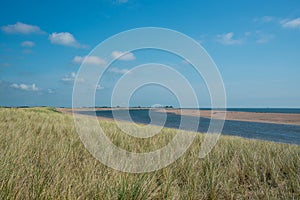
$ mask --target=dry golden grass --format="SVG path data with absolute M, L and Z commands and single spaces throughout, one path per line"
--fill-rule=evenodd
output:
M 131 174 L 116 171 L 107 167 L 92 157 L 82 144 L 75 130 L 72 116 L 55 112 L 55 110 L 48 108 L 38 108 L 16 109 L 0 108 L 0 199 L 300 199 L 300 146 L 280 144 L 268 142 L 249 140 L 233 137 L 222 136 L 210 154 L 205 159 L 199 160 L 198 155 L 203 135 L 199 135 L 193 144 L 183 156 L 170 166 L 154 172 L 142 174 Z M 101 125 L 113 142 L 121 147 L 138 152 L 149 151 L 153 145 L 157 148 L 166 144 L 175 133 L 173 129 L 164 129 L 162 134 L 153 138 L 149 141 L 134 139 L 121 133 L 113 122 L 101 121 Z

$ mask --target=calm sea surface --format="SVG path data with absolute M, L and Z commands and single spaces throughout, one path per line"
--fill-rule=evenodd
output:
M 228 120 L 226 120 L 223 129 L 222 134 L 227 135 L 239 136 L 241 137 L 255 139 L 266 140 L 285 143 L 295 144 L 300 145 L 300 126 L 295 125 L 273 124 L 269 123 L 247 122 Z M 134 122 L 138 123 L 147 124 L 151 123 L 155 125 L 160 125 L 162 122 L 158 119 L 163 119 L 166 114 L 166 120 L 164 127 L 182 129 L 186 130 L 190 130 L 189 124 L 179 127 L 181 119 L 181 116 L 173 113 L 169 113 L 167 114 L 156 112 L 152 112 L 153 119 L 152 123 L 149 114 L 149 109 L 145 109 L 135 110 L 129 110 L 130 118 L 127 114 L 128 110 L 115 110 L 113 115 L 113 112 L 109 110 L 97 111 L 96 114 L 98 116 L 109 118 L 114 118 L 120 120 L 131 121 L 130 116 Z M 200 132 L 206 132 L 208 128 L 210 123 L 210 119 L 206 118 L 200 117 L 199 123 L 198 130 Z M 287 113 L 300 113 L 300 109 L 276 109 L 272 112 Z M 244 109 L 234 110 L 234 111 L 257 112 L 271 112 L 271 109 L 255 109 L 257 110 L 252 109 Z M 199 119 L 198 117 L 189 116 L 185 116 L 185 120 L 189 121 L 192 123 Z M 82 111 L 79 113 L 89 115 L 94 115 L 92 111 Z M 287 112 L 289 110 L 292 112 Z

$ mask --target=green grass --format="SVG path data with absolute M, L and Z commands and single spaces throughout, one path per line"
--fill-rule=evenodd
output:
M 131 174 L 116 171 L 107 167 L 92 157 L 82 144 L 75 130 L 72 116 L 57 112 L 52 108 L 0 108 L 0 199 L 300 199 L 300 146 L 280 144 L 269 142 L 250 140 L 234 137 L 222 136 L 210 154 L 201 161 L 198 156 L 203 135 L 199 135 L 185 154 L 174 163 L 163 169 L 154 172 L 142 174 Z M 175 134 L 173 129 L 164 129 L 162 133 L 148 140 L 135 139 L 122 133 L 113 122 L 101 121 L 101 125 L 112 141 L 121 147 L 136 152 L 147 152 L 165 145 Z

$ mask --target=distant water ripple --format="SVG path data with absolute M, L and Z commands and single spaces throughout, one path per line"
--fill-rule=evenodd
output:
M 265 140 L 284 143 L 295 144 L 300 145 L 300 126 L 295 125 L 275 124 L 269 123 L 247 122 L 228 120 L 226 120 L 223 129 L 222 134 L 226 135 L 230 135 L 253 139 Z M 151 120 L 149 116 L 149 109 L 141 109 L 137 110 L 133 109 L 129 111 L 131 117 L 134 122 L 144 124 L 149 124 Z M 167 113 L 167 118 L 164 127 L 173 128 L 179 128 L 180 122 L 182 117 L 173 113 Z M 206 132 L 208 128 L 210 123 L 210 119 L 206 118 L 200 117 L 200 120 L 198 130 L 200 132 Z M 96 115 L 102 117 L 109 118 L 113 119 L 113 115 L 111 110 L 104 110 L 100 111 L 96 111 Z M 124 110 L 116 110 L 113 112 L 117 112 L 117 117 L 114 119 L 129 121 L 125 114 L 128 111 Z M 93 111 L 79 111 L 79 113 L 89 115 L 93 115 Z M 189 116 L 184 116 L 191 121 L 199 119 L 197 117 Z M 180 127 L 181 129 L 185 130 L 189 130 L 188 124 L 186 127 Z M 163 113 L 156 113 L 156 116 L 162 114 Z

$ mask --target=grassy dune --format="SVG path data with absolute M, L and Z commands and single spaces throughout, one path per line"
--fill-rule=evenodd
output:
M 233 137 L 222 136 L 210 154 L 205 159 L 199 160 L 198 155 L 203 136 L 200 134 L 185 154 L 173 164 L 158 171 L 142 174 L 132 174 L 119 172 L 109 168 L 94 159 L 84 147 L 75 131 L 73 120 L 71 116 L 59 113 L 49 108 L 30 108 L 18 109 L 0 108 L 0 199 L 150 199 L 300 199 L 300 146 L 279 144 L 268 142 L 249 140 Z M 120 132 L 113 122 L 102 121 L 101 124 L 105 131 L 114 143 L 125 149 L 138 152 L 150 151 L 152 147 L 157 148 L 165 145 L 174 136 L 174 129 L 164 129 L 162 134 L 156 136 L 149 140 L 135 139 Z

